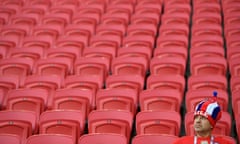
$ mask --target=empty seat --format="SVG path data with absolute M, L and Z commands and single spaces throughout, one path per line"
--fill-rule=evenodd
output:
M 21 24 L 26 25 L 31 28 L 35 26 L 41 22 L 41 18 L 38 14 L 32 13 L 19 13 L 17 14 L 12 16 L 11 19 L 11 23 L 14 24 Z
M 144 58 L 149 62 L 152 56 L 152 50 L 147 47 L 142 46 L 142 47 L 137 46 L 133 46 L 131 47 L 123 47 L 119 48 L 117 53 L 118 55 L 118 57 L 142 57 Z
M 161 18 L 161 22 L 164 24 L 184 24 L 189 25 L 190 17 L 190 15 L 186 13 L 164 13 Z
M 97 57 L 101 58 L 106 59 L 109 61 L 110 64 L 112 60 L 115 56 L 116 58 L 117 50 L 115 48 L 109 47 L 99 47 L 95 46 L 97 47 L 93 46 L 95 47 L 89 46 L 91 47 L 87 47 L 84 49 L 83 56 L 84 57 Z
M 206 98 L 210 98 L 213 97 L 213 92 L 216 90 L 208 89 L 197 89 L 195 90 L 188 90 L 186 94 L 185 102 L 186 110 L 187 112 L 194 111 L 195 106 L 202 100 Z M 229 98 L 227 91 L 225 91 L 220 89 L 215 92 L 217 92 L 218 100 L 217 98 L 218 103 L 223 111 L 227 111 L 228 110 L 228 106 Z
M 227 62 L 225 58 L 223 57 L 194 57 L 196 58 L 191 58 L 190 65 L 190 69 L 191 75 L 221 75 L 225 76 L 227 72 Z
M 201 2 L 203 3 L 199 2 L 200 3 L 194 2 L 194 7 L 193 5 L 194 10 L 194 14 L 198 14 L 208 12 L 220 14 L 221 13 L 221 9 L 220 4 L 219 2 L 209 2 L 211 3 L 207 2 Z
M 87 46 L 88 46 L 89 42 L 89 40 L 87 36 L 82 35 L 80 36 L 68 35 L 66 36 L 62 36 L 57 39 L 56 43 L 56 47 L 61 47 L 72 48 L 70 47 L 78 48 L 80 52 L 81 55 L 83 53 L 83 49 Z
M 78 139 L 83 132 L 85 125 L 85 121 L 84 117 L 80 111 L 68 110 L 55 110 L 51 111 L 47 111 L 43 112 L 40 116 L 39 125 L 39 133 L 42 134 L 59 134 L 71 136 L 73 143 L 76 143 Z
M 238 47 L 240 45 L 239 41 L 238 36 L 233 36 L 235 35 L 231 36 L 227 36 L 226 39 L 226 44 L 227 48 L 236 47 Z
M 168 2 L 166 2 L 164 9 L 164 13 L 180 13 L 178 12 L 183 13 L 185 13 L 190 15 L 192 10 L 191 11 L 191 7 L 189 3 L 183 3 L 185 2 L 181 3 L 173 3 L 175 2 L 168 4 Z
M 160 22 L 160 20 L 159 13 L 157 13 L 153 11 L 149 11 L 149 9 L 144 9 L 140 11 L 139 10 L 134 13 L 131 18 L 131 23 L 134 24 L 152 24 L 156 26 L 157 27 Z
M 21 144 L 21 140 L 20 136 L 19 136 L 12 134 L 0 134 L 0 141 L 4 144 Z
M 117 57 L 112 60 L 111 70 L 112 74 L 117 75 L 139 75 L 143 77 L 145 77 L 148 70 L 148 65 L 149 65 L 147 60 L 142 57 Z
M 46 38 L 48 37 L 43 36 L 39 35 L 41 36 L 28 36 L 24 37 L 22 43 L 22 47 L 33 48 L 40 48 L 44 50 L 51 48 L 53 46 L 53 42 L 52 39 Z
M 126 144 L 128 143 L 126 137 L 122 135 L 118 134 L 108 133 L 93 133 L 89 134 L 86 134 L 81 136 L 78 141 L 78 144 L 90 144 L 107 143 L 122 144 Z
M 62 84 L 61 78 L 59 77 L 55 77 L 50 75 L 46 76 L 36 75 L 30 75 L 32 76 L 27 76 L 25 80 L 24 79 L 23 87 L 25 88 L 38 89 L 42 89 L 47 91 L 48 92 L 48 96 L 47 107 L 48 109 L 52 107 L 52 103 L 53 95 L 56 90 L 61 88 Z
M 231 75 L 234 76 L 239 76 L 240 74 L 240 69 L 239 68 L 240 64 L 239 66 L 240 60 L 239 62 L 240 58 L 240 57 L 234 57 L 236 58 L 229 59 L 228 63 L 229 61 L 229 70 Z
M 217 89 L 227 90 L 227 80 L 226 76 L 220 75 L 193 75 L 189 77 L 188 82 L 188 88 L 189 90 L 202 89 L 210 89 L 219 90 Z
M 100 77 L 96 76 L 80 75 L 72 75 L 65 78 L 64 88 L 67 88 L 76 89 L 89 91 L 91 92 L 93 96 L 92 99 L 91 108 L 93 108 L 94 109 L 96 105 L 95 104 L 95 95 L 97 91 L 97 90 L 103 88 L 103 81 Z
M 53 13 L 49 13 L 45 15 L 42 19 L 42 23 L 45 24 L 54 26 L 58 26 L 64 28 L 67 24 L 71 22 L 71 18 L 69 14 L 59 11 L 61 12 L 57 13 L 59 12 Z
M 123 10 L 123 12 L 119 11 L 111 10 L 113 11 L 109 11 L 103 14 L 101 18 L 102 23 L 106 23 L 106 21 L 112 20 L 119 24 L 121 24 L 125 26 L 129 25 L 130 19 L 128 12 L 124 12 Z
M 221 25 L 222 21 L 221 14 L 219 13 L 205 12 L 203 13 L 194 13 L 192 18 L 193 24 L 217 24 Z
M 162 35 L 170 35 L 172 34 L 175 35 L 173 34 L 182 35 L 188 36 L 189 34 L 189 30 L 190 32 L 188 25 L 184 24 L 178 24 L 172 23 L 174 24 L 162 24 L 159 29 L 159 34 Z
M 29 139 L 26 140 L 26 144 L 36 144 L 51 143 L 66 144 L 74 144 L 74 142 L 71 136 L 66 135 L 54 134 L 36 134 L 38 135 L 33 135 L 27 138 Z
M 126 34 L 126 30 L 127 31 L 125 26 L 120 24 L 102 24 L 98 25 L 96 29 L 96 33 L 102 35 L 109 34 L 113 35 L 117 35 L 123 38 L 123 36 L 127 35 Z
M 232 75 L 230 79 L 230 86 L 231 92 L 232 92 L 236 91 L 240 89 L 240 77 L 238 76 Z
M 167 89 L 174 89 L 178 90 L 182 95 L 185 89 L 185 80 L 184 76 L 182 76 L 177 74 L 173 74 L 171 75 L 150 75 L 147 79 L 147 89 L 160 89 L 158 90 Z
M 62 89 L 56 90 L 56 91 L 53 98 L 53 104 L 52 108 L 56 110 L 58 109 L 63 110 L 76 110 L 81 111 L 84 117 L 86 118 L 88 114 L 91 110 L 91 105 L 94 98 L 93 98 L 94 96 L 92 92 L 90 91 L 78 89 L 71 89 L 67 88 L 69 89 Z
M 24 78 L 32 73 L 32 70 L 34 63 L 31 59 L 27 60 L 24 58 L 7 58 L 9 59 L 4 59 L 0 61 L 0 75 L 9 76 L 14 76 L 18 77 L 20 82 L 22 82 Z
M 153 37 L 155 37 L 157 33 L 157 27 L 155 25 L 151 24 L 130 24 L 127 29 L 127 35 L 149 35 Z
M 106 80 L 106 88 L 111 88 L 128 89 L 132 89 L 138 92 L 142 91 L 144 87 L 144 78 L 141 76 L 137 75 L 131 76 L 133 75 L 109 75 Z
M 83 24 L 85 23 L 82 23 L 78 24 L 69 24 L 65 27 L 64 32 L 65 35 L 74 36 L 84 36 L 88 38 L 88 39 L 92 38 L 90 37 L 95 34 L 95 27 L 94 25 L 86 24 L 88 23 Z
M 220 119 L 216 124 L 213 129 L 212 134 L 219 135 L 225 135 L 230 136 L 231 129 L 232 123 L 231 117 L 229 113 L 227 112 L 222 112 L 222 115 Z M 188 112 L 187 114 L 186 112 L 184 124 L 185 126 L 186 135 L 192 135 L 196 134 L 194 132 L 193 126 L 194 118 L 194 112 Z
M 190 52 L 190 59 L 196 57 L 216 57 L 214 56 L 221 57 L 225 57 L 225 52 L 223 47 L 217 46 L 211 46 L 205 45 L 207 46 L 203 46 L 191 47 Z
M 18 89 L 16 90 L 11 90 L 8 94 L 8 96 L 6 104 L 6 109 L 11 110 L 23 110 L 35 112 L 37 117 L 39 118 L 39 116 L 46 108 L 48 99 L 48 95 L 47 91 L 39 89 Z
M 57 76 L 63 79 L 68 75 L 72 73 L 72 64 L 70 59 L 63 57 L 52 57 L 54 58 L 40 59 L 37 62 L 36 60 L 34 71 L 33 69 L 33 74 L 42 75 L 46 75 Z
M 172 89 L 163 90 L 151 89 L 145 89 L 147 90 L 143 90 L 139 95 L 139 99 L 140 109 L 142 111 L 160 111 L 169 110 L 173 111 L 180 112 L 180 108 L 182 100 L 183 99 L 181 94 L 178 90 Z
M 192 36 L 205 35 L 219 35 L 221 36 L 223 32 L 223 30 L 221 26 L 222 25 L 217 24 L 213 23 L 215 24 L 194 24 L 192 27 Z
M 148 48 L 153 49 L 155 41 L 155 38 L 149 35 L 126 35 L 128 36 L 124 37 L 123 42 L 123 46 L 126 47 L 137 46 L 141 46 L 150 47 Z
M 174 111 L 141 111 L 143 112 L 139 112 L 136 116 L 136 127 L 137 135 L 146 134 L 167 134 L 171 135 L 178 136 L 180 131 L 181 117 L 179 113 Z
M 101 79 L 105 80 L 109 72 L 110 65 L 110 61 L 108 59 L 101 57 L 81 57 L 83 58 L 79 58 L 75 61 L 73 70 L 75 75 L 79 75 L 88 76 L 92 75 L 93 76 L 97 76 Z
M 0 36 L 0 47 L 6 49 L 7 51 L 12 48 L 16 48 L 14 47 L 18 46 L 19 42 L 19 39 L 13 36 Z
M 117 35 L 112 35 L 108 34 L 104 35 L 97 34 L 95 35 L 92 37 L 91 36 L 90 44 L 91 46 L 96 47 L 111 47 L 117 50 L 122 44 L 122 37 Z
M 185 60 L 187 60 L 188 50 L 187 52 L 187 47 L 181 46 L 168 46 L 167 48 L 165 47 L 157 47 L 154 49 L 153 56 L 156 57 L 181 57 Z
M 27 138 L 28 137 L 36 132 L 37 128 L 36 120 L 37 120 L 36 116 L 34 112 L 26 111 L 16 111 L 10 110 L 12 111 L 1 111 L 0 114 L 0 123 L 1 127 L 0 130 L 0 134 L 10 134 L 15 135 L 20 137 L 21 143 L 24 143 Z
M 39 59 L 44 57 L 44 53 L 43 49 L 37 47 L 35 48 L 30 48 L 20 47 L 18 48 L 14 48 L 10 50 L 8 55 L 9 57 L 18 58 L 26 58 L 26 60 L 29 59 L 33 61 L 34 62 L 35 62 Z
M 133 144 L 145 144 L 151 142 L 151 144 L 159 144 L 160 141 L 161 143 L 162 144 L 171 144 L 176 140 L 178 139 L 178 136 L 163 134 L 141 134 L 143 135 L 138 135 L 134 137 L 133 136 L 132 143 Z
M 71 61 L 72 65 L 78 57 L 79 58 L 81 54 L 79 49 L 75 47 L 58 47 L 56 48 L 52 48 L 48 49 L 45 51 L 47 59 L 48 58 L 55 58 L 53 57 L 65 58 L 69 59 Z
M 126 137 L 128 142 L 130 139 L 132 128 L 133 116 L 131 112 L 125 111 L 107 110 L 94 110 L 96 111 L 92 111 L 88 116 L 88 130 L 90 134 L 93 133 L 109 133 L 120 134 Z
M 224 35 L 227 37 L 232 36 L 236 36 L 240 34 L 240 32 L 239 27 L 240 29 L 239 24 L 236 24 L 234 23 L 232 24 L 225 25 L 224 30 Z
M 184 35 L 173 34 L 171 35 L 160 35 L 157 39 L 157 47 L 166 47 L 173 46 L 182 47 L 186 47 L 187 49 L 188 45 L 188 37 Z
M 134 116 L 135 114 L 137 109 L 138 99 L 138 95 L 136 92 L 136 91 L 129 89 L 124 90 L 112 88 L 108 88 L 110 89 L 100 89 L 97 91 L 96 98 L 96 109 L 99 110 L 123 110 L 131 112 Z
M 181 57 L 153 57 L 150 62 L 150 73 L 156 75 L 161 75 L 172 74 L 176 74 L 183 75 L 184 77 L 186 66 L 186 60 Z
M 191 40 L 191 45 L 192 47 L 205 46 L 216 46 L 223 47 L 223 37 L 220 35 L 210 35 L 206 34 L 208 35 L 201 35 L 193 36 Z
M 44 24 L 36 26 L 32 29 L 32 35 L 37 36 L 43 36 L 50 39 L 54 42 L 56 41 L 56 40 L 59 36 L 60 35 L 64 32 L 61 31 L 63 31 L 61 27 L 59 26 L 51 25 Z
M 4 95 L 5 96 L 7 96 L 8 91 L 12 89 L 18 89 L 19 87 L 19 83 L 20 85 L 18 77 L 12 76 L 5 76 L 1 75 L 0 78 L 0 88 Z
M 6 24 L 8 25 L 4 25 L 1 29 L 1 35 L 4 36 L 12 36 L 12 38 L 18 40 L 18 44 L 21 45 L 21 42 L 23 38 L 24 37 L 31 34 L 31 27 L 28 26 L 23 24 Z
M 237 47 L 229 47 L 227 50 L 227 59 L 230 63 L 230 59 L 234 59 L 235 58 L 240 57 L 240 49 Z

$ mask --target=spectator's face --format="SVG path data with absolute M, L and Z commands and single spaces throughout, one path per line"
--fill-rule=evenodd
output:
M 212 129 L 212 127 L 210 123 L 206 117 L 199 115 L 197 116 L 195 116 L 194 121 L 194 128 L 195 132 L 199 133 L 198 132 L 202 133 L 205 132 L 210 132 Z

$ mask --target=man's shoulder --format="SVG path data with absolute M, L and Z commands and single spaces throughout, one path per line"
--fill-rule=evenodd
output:
M 216 136 L 216 142 L 218 143 L 219 141 L 219 144 L 223 144 L 221 143 L 226 144 L 236 144 L 236 142 L 234 138 L 227 136 Z

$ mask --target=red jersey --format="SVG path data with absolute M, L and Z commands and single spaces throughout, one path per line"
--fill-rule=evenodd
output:
M 182 137 L 176 140 L 173 144 L 194 144 L 194 136 L 186 136 Z M 214 136 L 213 144 L 236 144 L 232 142 L 228 140 L 227 140 L 220 136 L 216 136 L 215 138 Z M 211 137 L 203 138 L 198 137 L 197 140 L 197 144 L 211 144 Z

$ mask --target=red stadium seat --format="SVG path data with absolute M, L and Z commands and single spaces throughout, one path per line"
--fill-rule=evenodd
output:
M 173 24 L 162 24 L 159 29 L 159 34 L 163 36 L 164 35 L 170 35 L 172 34 L 175 35 L 173 34 L 182 35 L 188 36 L 189 34 L 189 29 L 188 25 L 179 23 L 180 24 L 175 24 L 175 23 Z
M 117 53 L 118 55 L 118 57 L 143 57 L 149 62 L 152 56 L 152 50 L 147 47 L 142 46 L 142 47 L 137 46 L 134 46 L 130 47 L 123 47 L 119 48 Z
M 18 47 L 20 48 L 16 48 L 10 49 L 10 50 L 8 54 L 9 57 L 16 58 L 26 58 L 26 60 L 29 59 L 33 61 L 34 62 L 35 62 L 39 59 L 44 57 L 44 53 L 43 49 L 36 47 L 37 48 L 32 48 Z
M 124 90 L 112 88 L 108 88 L 110 89 L 99 89 L 96 95 L 96 109 L 99 110 L 123 110 L 131 112 L 134 116 L 135 114 L 137 109 L 138 99 L 138 95 L 136 92 L 136 91 L 129 89 Z
M 225 58 L 223 57 L 193 57 L 195 58 L 191 58 L 190 67 L 191 76 L 192 75 L 221 75 L 225 76 L 227 72 L 227 62 Z
M 192 36 L 205 35 L 217 35 L 222 36 L 222 32 L 223 32 L 221 25 L 213 23 L 214 24 L 194 24 L 192 27 Z
M 167 47 L 172 46 L 183 47 L 187 48 L 188 46 L 188 37 L 184 35 L 181 35 L 176 34 L 172 35 L 160 35 L 157 39 L 157 47 Z
M 163 90 L 151 89 L 148 89 L 144 90 L 140 93 L 139 98 L 140 110 L 143 111 L 160 111 L 169 110 L 173 111 L 180 112 L 180 108 L 182 100 L 183 99 L 181 94 L 178 90 L 172 89 Z
M 112 60 L 111 71 L 113 75 L 139 75 L 143 77 L 145 77 L 148 70 L 149 65 L 147 60 L 145 58 L 141 57 L 117 57 Z
M 223 37 L 220 35 L 210 35 L 206 34 L 208 35 L 201 35 L 193 36 L 191 40 L 191 45 L 192 47 L 205 46 L 216 46 L 223 47 Z
M 35 133 L 37 129 L 37 118 L 34 112 L 26 111 L 16 111 L 10 110 L 12 111 L 1 111 L 0 114 L 0 126 L 1 124 L 0 130 L 0 134 L 10 134 L 15 135 L 20 137 L 21 143 L 25 143 L 26 138 Z
M 67 89 L 62 89 L 56 90 L 56 91 L 53 98 L 53 104 L 52 108 L 56 110 L 60 109 L 61 110 L 77 110 L 81 111 L 84 117 L 86 118 L 88 114 L 91 110 L 91 105 L 94 98 L 93 98 L 94 96 L 92 92 L 90 91 L 78 89 L 74 89 L 66 88 Z
M 147 79 L 147 89 L 160 89 L 158 90 L 167 89 L 174 89 L 178 90 L 182 95 L 185 89 L 185 80 L 184 76 L 178 75 L 179 74 L 174 74 L 172 75 L 150 75 Z
M 22 110 L 35 112 L 35 113 L 38 119 L 40 115 L 46 108 L 48 99 L 48 95 L 47 91 L 40 89 L 19 89 L 17 90 L 11 90 L 8 94 L 6 109 L 11 110 Z
M 225 57 L 225 52 L 223 47 L 217 46 L 206 46 L 208 45 L 204 46 L 192 47 L 190 50 L 190 59 L 196 57 L 216 57 L 214 56 L 221 57 Z
M 102 133 L 92 133 L 90 134 L 86 134 L 81 136 L 78 141 L 78 144 L 91 144 L 106 143 L 123 144 L 127 144 L 127 140 L 125 136 L 118 134 Z
M 155 75 L 159 75 L 174 74 L 184 75 L 185 74 L 186 64 L 186 60 L 180 57 L 153 57 L 150 62 L 150 73 Z
M 174 111 L 141 111 L 143 112 L 139 112 L 136 116 L 136 127 L 137 135 L 146 134 L 167 134 L 171 135 L 178 136 L 180 131 L 181 117 L 179 113 Z
M 95 110 L 97 111 L 92 111 L 88 116 L 88 128 L 89 134 L 96 133 L 111 133 L 120 134 L 126 137 L 128 142 L 130 139 L 132 128 L 133 116 L 131 112 L 125 111 L 107 110 Z
M 227 90 L 227 80 L 226 76 L 220 75 L 191 75 L 188 79 L 188 88 L 189 90 L 204 89 L 208 89 L 219 90 L 217 89 Z
M 169 135 L 165 134 L 144 134 L 142 135 L 138 135 L 134 137 L 133 136 L 132 143 L 133 144 L 145 144 L 150 142 L 152 144 L 159 144 L 160 141 L 161 143 L 162 144 L 171 144 L 176 140 L 178 139 L 178 136 Z
M 66 135 L 54 134 L 37 134 L 39 135 L 35 135 L 28 137 L 27 141 L 26 139 L 26 144 L 36 144 L 51 143 L 66 144 L 74 144 L 74 142 L 71 136 Z
M 144 77 L 137 75 L 131 76 L 133 75 L 109 75 L 106 80 L 106 88 L 110 88 L 127 89 L 132 89 L 138 92 L 142 91 L 144 87 Z
M 154 57 L 161 57 L 159 58 L 164 57 L 181 57 L 185 60 L 187 60 L 188 56 L 187 58 L 188 50 L 187 52 L 187 47 L 179 46 L 167 46 L 167 48 L 165 47 L 157 47 L 155 48 L 153 53 Z
M 0 141 L 4 143 L 5 144 L 5 143 L 8 144 L 21 144 L 21 140 L 20 136 L 19 136 L 12 134 L 0 134 Z
M 58 134 L 71 136 L 72 139 L 74 143 L 76 143 L 78 139 L 83 132 L 85 125 L 85 120 L 83 115 L 80 111 L 68 110 L 54 110 L 52 111 L 47 111 L 43 112 L 40 116 L 39 125 L 39 133 L 42 134 Z
M 38 59 L 40 60 L 36 61 L 34 71 L 33 69 L 33 74 L 42 75 L 46 75 L 57 76 L 63 79 L 67 76 L 67 75 L 72 74 L 72 64 L 70 59 L 63 57 L 52 57 L 54 58 L 42 59 Z

